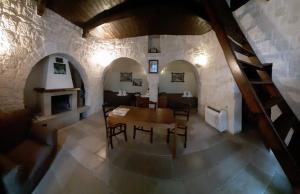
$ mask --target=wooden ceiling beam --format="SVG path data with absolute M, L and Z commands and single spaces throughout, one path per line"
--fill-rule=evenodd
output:
M 202 15 L 204 14 L 198 13 L 200 9 L 199 8 L 200 6 L 192 1 L 189 1 L 189 3 L 177 0 L 171 1 L 163 1 L 159 2 L 153 1 L 147 1 L 134 0 L 130 1 L 126 1 L 108 10 L 102 12 L 97 15 L 85 23 L 81 25 L 84 32 L 83 37 L 91 30 L 105 23 L 107 23 L 125 18 L 136 16 L 136 15 L 150 13 L 164 7 L 164 10 L 168 10 L 169 6 L 180 8 L 181 13 L 186 12 L 190 14 L 195 13 L 193 14 Z
M 37 13 L 39 16 L 43 16 L 44 13 L 46 8 L 47 2 L 47 0 L 37 0 Z

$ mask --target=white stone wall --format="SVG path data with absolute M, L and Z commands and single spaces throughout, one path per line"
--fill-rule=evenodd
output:
M 227 65 L 222 50 L 213 31 L 201 36 L 161 36 L 160 41 L 161 54 L 148 54 L 148 36 L 115 40 L 101 41 L 95 38 L 90 37 L 85 39 L 82 38 L 82 30 L 48 9 L 42 17 L 37 16 L 36 11 L 36 0 L 30 0 L 23 1 L 13 0 L 1 0 L 0 5 L 0 104 L 0 111 L 9 111 L 22 108 L 24 107 L 24 89 L 27 78 L 33 66 L 35 65 L 42 59 L 50 54 L 61 53 L 77 68 L 84 82 L 86 89 L 86 104 L 91 106 L 89 113 L 99 111 L 103 100 L 103 91 L 104 75 L 109 68 L 108 67 L 113 61 L 119 58 L 125 57 L 133 59 L 142 64 L 146 72 L 148 72 L 148 59 L 159 59 L 160 70 L 169 63 L 176 60 L 184 60 L 194 65 L 195 71 L 197 72 L 199 107 L 199 111 L 203 114 L 205 105 L 210 105 L 220 109 L 227 109 L 229 116 L 229 131 L 233 133 L 240 131 L 241 127 L 240 116 L 241 109 L 240 94 L 236 87 L 231 74 Z M 147 74 L 150 91 L 150 99 L 156 101 L 158 90 L 159 74 Z M 205 53 L 208 57 L 208 65 L 197 69 L 195 58 L 200 53 Z
M 98 67 L 88 63 L 89 54 L 94 45 L 92 41 L 85 40 L 81 38 L 82 30 L 51 11 L 47 9 L 43 17 L 39 17 L 36 13 L 36 1 L 32 0 L 21 1 L 13 0 L 2 0 L 0 4 L 0 60 L 1 64 L 0 69 L 0 93 L 1 111 L 8 111 L 23 108 L 23 93 L 25 84 L 32 67 L 45 57 L 51 54 L 58 53 L 63 53 L 70 56 L 70 61 L 74 64 L 81 74 L 87 88 L 87 105 L 98 104 L 99 94 L 96 90 L 92 90 L 89 88 L 99 88 L 99 76 L 100 72 Z M 91 112 L 95 111 L 92 106 Z M 93 69 L 93 71 L 88 70 Z
M 241 27 L 262 62 L 269 63 L 273 63 L 273 79 L 276 85 L 287 102 L 299 118 L 300 120 L 300 32 L 300 0 L 272 0 L 270 1 L 254 0 L 249 2 L 234 13 Z

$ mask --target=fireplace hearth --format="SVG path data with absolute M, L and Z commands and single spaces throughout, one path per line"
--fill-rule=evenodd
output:
M 70 101 L 71 99 L 71 95 L 62 95 L 58 96 L 52 96 L 51 99 L 51 109 L 52 115 L 55 114 L 66 112 L 71 110 L 71 105 Z

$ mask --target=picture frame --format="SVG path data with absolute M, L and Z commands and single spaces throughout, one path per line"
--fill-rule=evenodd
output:
M 149 60 L 149 73 L 158 73 L 159 69 L 159 64 L 158 60 Z
M 132 82 L 132 72 L 128 73 L 130 72 L 120 72 L 120 82 Z
M 172 72 L 171 82 L 184 82 L 184 73 L 174 73 Z
M 66 74 L 66 64 L 58 63 L 53 63 L 54 67 L 54 74 Z
M 141 87 L 142 85 L 142 81 L 143 83 L 142 79 L 136 78 L 134 78 L 132 82 L 133 87 L 134 86 L 138 86 Z

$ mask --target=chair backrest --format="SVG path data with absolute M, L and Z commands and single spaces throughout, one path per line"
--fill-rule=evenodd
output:
M 103 104 L 102 107 L 103 113 L 105 124 L 106 130 L 108 127 L 108 123 L 107 118 L 108 120 L 109 112 L 110 112 L 115 108 L 107 104 Z
M 149 103 L 149 98 L 139 97 L 139 95 L 136 99 L 136 105 L 137 107 L 148 108 L 149 106 L 148 107 Z
M 151 109 L 156 109 L 157 107 L 157 103 L 152 101 L 149 101 L 148 103 L 148 107 Z
M 173 112 L 174 110 L 174 116 L 182 116 L 186 117 L 187 122 L 189 119 L 190 109 L 190 105 L 188 104 L 182 104 L 184 103 L 180 104 L 181 105 L 175 108 L 174 108 Z

